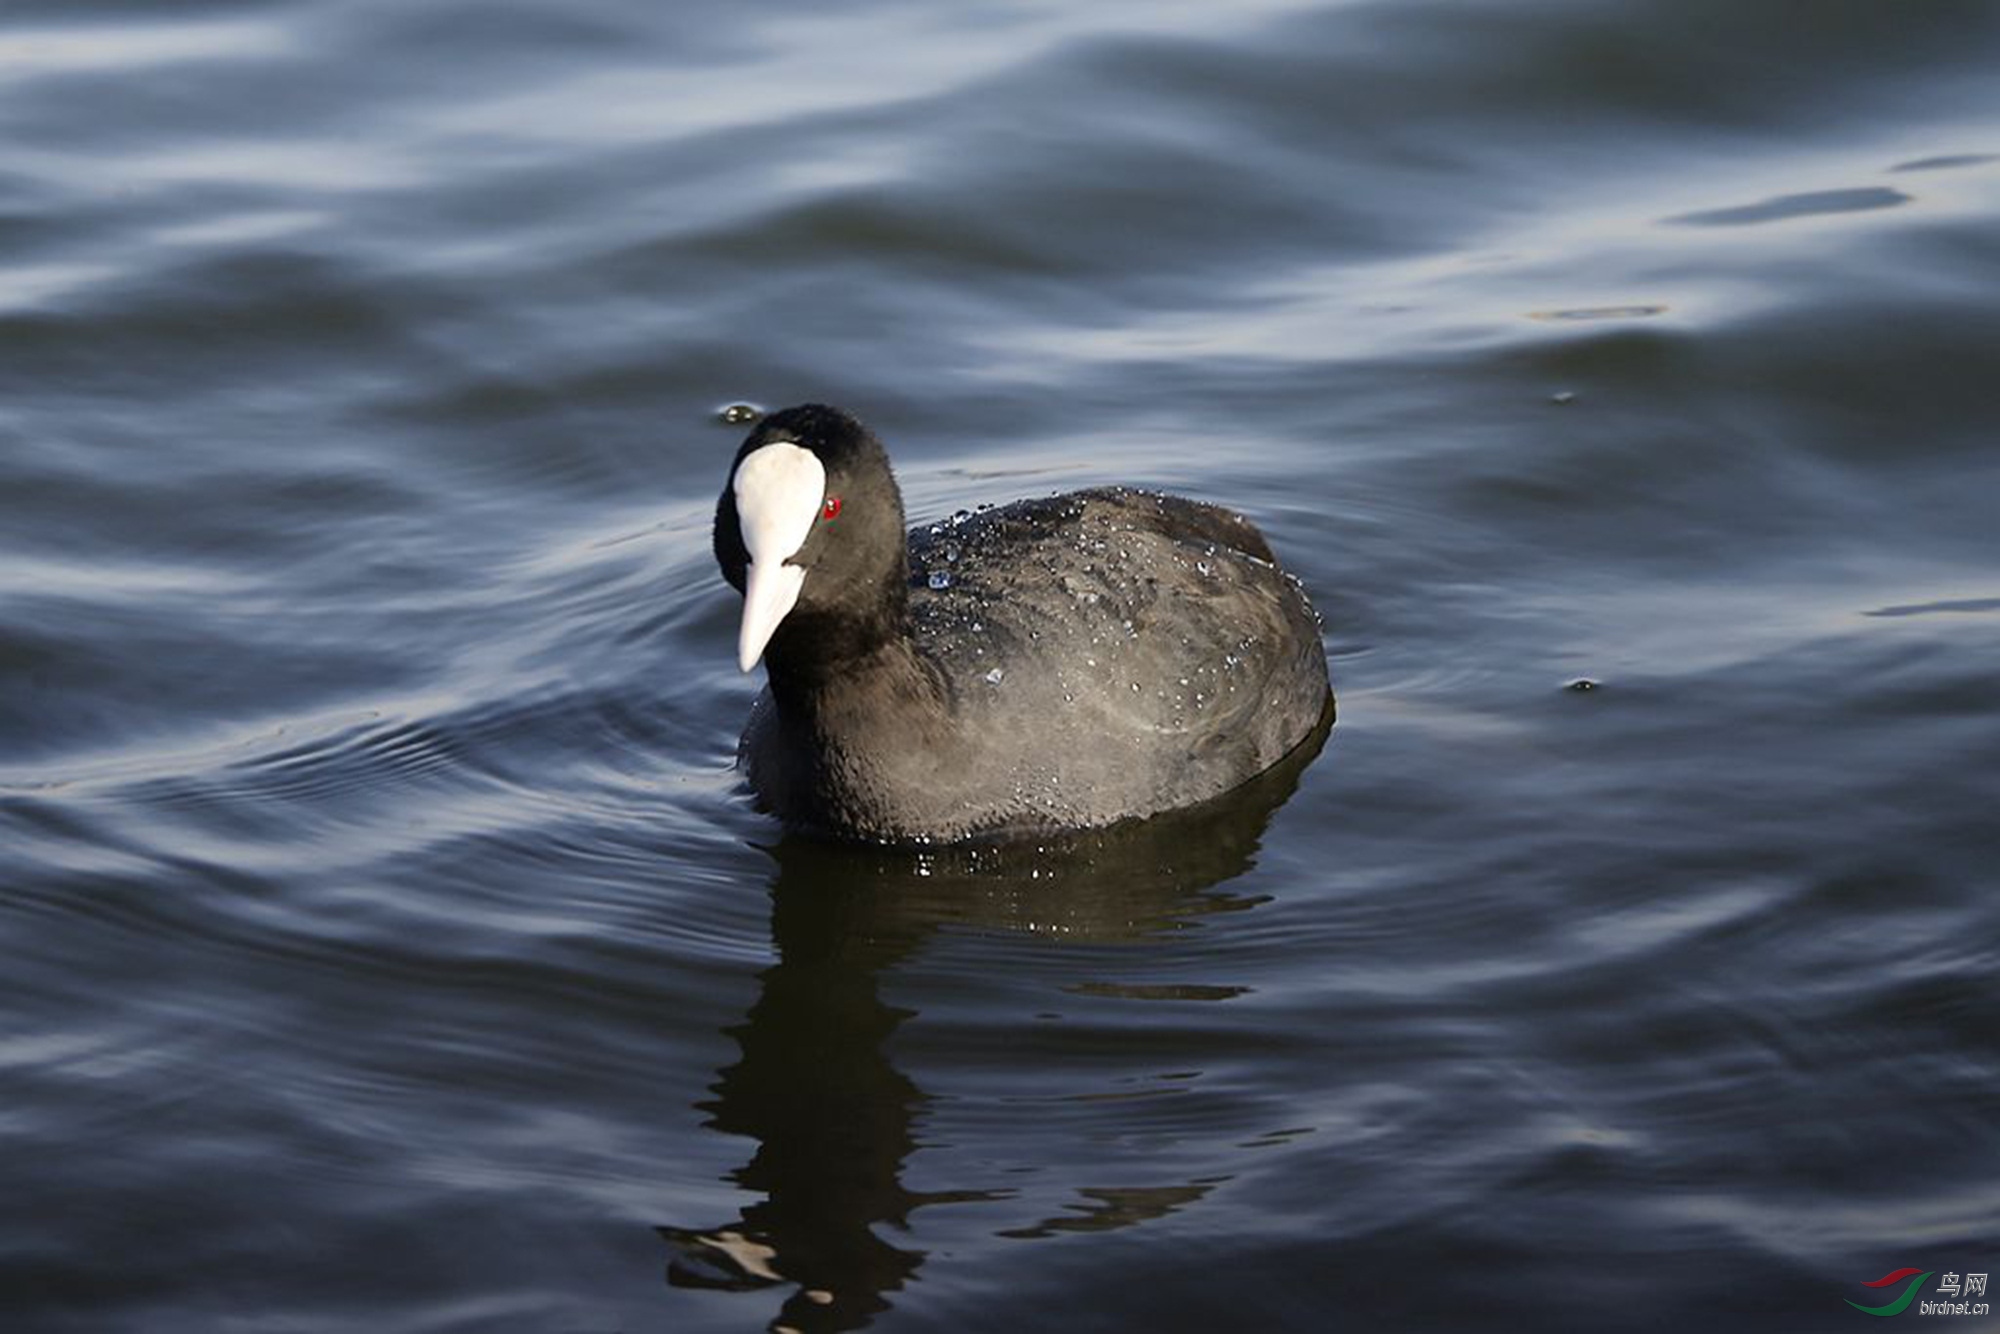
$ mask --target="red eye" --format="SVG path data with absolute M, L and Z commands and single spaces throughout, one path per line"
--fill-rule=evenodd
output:
M 840 514 L 842 507 L 841 497 L 831 495 L 826 498 L 822 508 L 823 519 L 831 521 Z

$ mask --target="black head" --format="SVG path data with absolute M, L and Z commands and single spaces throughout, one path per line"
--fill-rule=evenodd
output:
M 902 629 L 907 607 L 907 549 L 901 497 L 882 446 L 858 420 L 836 408 L 809 403 L 774 413 L 760 421 L 739 448 L 718 502 L 714 532 L 714 550 L 725 579 L 746 597 L 738 659 L 746 672 L 764 654 L 774 670 L 805 671 L 864 652 Z

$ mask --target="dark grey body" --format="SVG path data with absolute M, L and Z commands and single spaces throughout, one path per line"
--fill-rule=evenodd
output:
M 754 706 L 739 756 L 762 803 L 790 824 L 885 842 L 949 841 L 989 833 L 1098 826 L 1203 802 L 1252 779 L 1313 734 L 1332 703 L 1318 619 L 1297 581 L 1279 569 L 1257 528 L 1230 510 L 1121 487 L 1025 501 L 913 530 L 909 535 L 911 633 L 894 637 L 789 703 L 767 688 Z

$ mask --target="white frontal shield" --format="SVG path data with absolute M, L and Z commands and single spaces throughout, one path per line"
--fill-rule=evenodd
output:
M 736 469 L 732 483 L 740 529 L 749 555 L 738 644 L 739 668 L 746 673 L 756 665 L 772 635 L 797 601 L 806 577 L 805 568 L 786 563 L 806 542 L 824 499 L 825 473 L 819 458 L 806 448 L 779 441 L 748 453 Z

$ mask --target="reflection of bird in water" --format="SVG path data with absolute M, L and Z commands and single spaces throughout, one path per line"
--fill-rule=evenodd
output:
M 877 992 L 878 955 L 847 937 L 840 920 L 841 894 L 815 886 L 789 891 L 780 886 L 773 914 L 780 961 L 763 974 L 761 993 L 744 1023 L 728 1031 L 742 1047 L 743 1059 L 722 1071 L 713 1101 L 703 1104 L 713 1129 L 755 1139 L 757 1152 L 733 1177 L 736 1185 L 767 1197 L 747 1208 L 736 1227 L 696 1234 L 663 1230 L 683 1251 L 669 1278 L 695 1284 L 720 1270 L 724 1286 L 761 1286 L 784 1278 L 802 1285 L 781 1322 L 798 1328 L 851 1329 L 888 1305 L 878 1294 L 900 1289 L 922 1260 L 883 1241 L 871 1228 L 876 1222 L 904 1223 L 914 1208 L 951 1196 L 919 1196 L 900 1185 L 901 1162 L 913 1150 L 912 1126 L 924 1095 L 888 1061 L 883 1044 L 909 1013 L 883 1004 Z M 894 942 L 886 952 L 899 954 L 906 943 Z
M 1192 917 L 1248 909 L 1258 902 L 1217 888 L 1251 866 L 1265 826 L 1324 742 L 1331 717 L 1283 764 L 1217 802 L 1166 817 L 1035 843 L 946 848 L 920 854 L 787 838 L 775 847 L 772 930 L 777 955 L 744 1022 L 727 1031 L 741 1046 L 742 1058 L 721 1071 L 705 1110 L 710 1128 L 754 1140 L 758 1148 L 730 1180 L 762 1197 L 732 1223 L 710 1228 L 660 1227 L 672 1250 L 667 1277 L 674 1286 L 748 1290 L 793 1286 L 772 1328 L 831 1331 L 857 1328 L 891 1306 L 891 1296 L 913 1281 L 926 1255 L 883 1239 L 877 1226 L 905 1227 L 915 1209 L 939 1203 L 1004 1200 L 1004 1191 L 908 1191 L 900 1180 L 929 1097 L 887 1057 L 889 1037 L 915 1013 L 883 1002 L 878 980 L 942 925 L 1035 930 L 1078 941 L 1131 940 L 1166 930 Z M 1028 1238 L 1125 1226 L 1199 1203 L 1205 1183 L 1091 1193 L 1084 1213 L 1009 1228 L 1006 1235 Z

